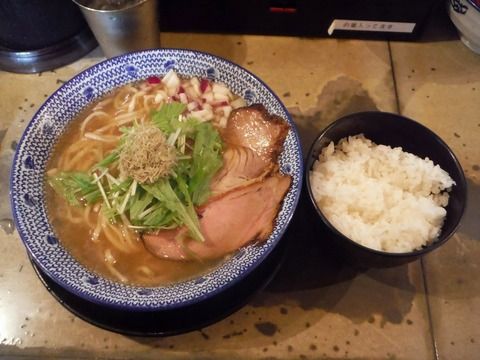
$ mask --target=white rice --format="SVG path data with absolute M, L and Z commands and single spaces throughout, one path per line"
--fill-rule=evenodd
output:
M 360 134 L 343 139 L 335 146 L 332 142 L 323 149 L 310 174 L 310 181 L 314 197 L 320 209 L 334 227 L 349 238 L 367 247 L 382 251 L 399 253 L 415 250 L 435 240 L 440 233 L 446 214 L 444 207 L 448 204 L 448 192 L 455 183 L 447 172 L 427 158 L 423 159 L 403 151 L 401 147 L 393 148 L 382 145 L 377 145 Z

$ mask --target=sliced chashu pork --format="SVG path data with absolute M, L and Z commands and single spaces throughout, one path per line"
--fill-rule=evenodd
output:
M 223 130 L 222 137 L 225 143 L 231 146 L 242 146 L 248 148 L 268 162 L 275 162 L 282 149 L 283 143 L 289 130 L 289 126 L 283 119 L 278 116 L 269 114 L 263 105 L 259 104 L 249 106 L 237 109 L 232 112 L 228 120 L 227 127 Z
M 278 156 L 282 149 L 283 144 L 288 132 L 289 127 L 285 121 L 277 116 L 269 114 L 263 105 L 258 104 L 237 109 L 231 113 L 226 127 L 221 134 L 226 147 L 223 154 L 224 166 L 214 178 L 211 185 L 212 196 L 218 195 L 240 186 L 244 186 L 261 179 L 277 169 Z
M 251 149 L 241 146 L 230 146 L 225 149 L 223 156 L 223 167 L 212 180 L 211 187 L 212 196 L 217 196 L 231 190 L 260 180 L 270 174 L 276 165 L 274 162 L 268 161 L 259 156 Z
M 144 234 L 143 238 L 146 248 L 156 256 L 173 260 L 185 260 L 197 258 L 202 259 L 212 259 L 221 257 L 238 249 L 252 241 L 265 241 L 273 230 L 274 222 L 283 199 L 291 184 L 291 177 L 277 174 L 252 184 L 231 191 L 210 201 L 199 210 L 201 230 L 205 238 L 205 242 L 198 242 L 187 237 L 185 228 L 165 231 L 149 234 Z

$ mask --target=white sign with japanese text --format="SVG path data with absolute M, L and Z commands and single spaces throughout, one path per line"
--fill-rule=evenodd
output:
M 360 31 L 394 32 L 407 33 L 412 33 L 415 27 L 416 23 L 398 22 L 370 21 L 360 20 L 334 19 L 331 24 L 327 31 L 329 35 L 332 35 L 335 30 Z

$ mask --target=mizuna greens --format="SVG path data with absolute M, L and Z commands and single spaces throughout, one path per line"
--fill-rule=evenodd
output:
M 205 240 L 199 228 L 199 221 L 194 207 L 201 205 L 208 199 L 210 192 L 210 183 L 214 175 L 223 166 L 222 153 L 222 143 L 219 133 L 211 123 L 182 115 L 187 108 L 184 104 L 177 102 L 162 105 L 158 111 L 153 111 L 151 115 L 151 124 L 136 124 L 127 128 L 120 128 L 123 134 L 116 148 L 87 172 L 61 172 L 47 178 L 49 185 L 71 205 L 78 206 L 85 204 L 101 204 L 101 210 L 111 222 L 126 221 L 129 227 L 141 231 L 176 228 L 183 225 L 187 227 L 192 238 L 201 241 Z M 147 176 L 148 180 L 138 177 L 133 169 L 137 165 L 145 171 L 156 170 L 146 168 L 150 166 L 160 166 L 163 158 L 168 159 L 165 171 L 154 171 L 152 176 Z M 130 166 L 124 166 L 122 162 L 128 151 L 142 147 L 137 144 L 140 139 L 145 139 L 146 147 L 150 153 L 127 154 L 135 160 L 129 162 Z

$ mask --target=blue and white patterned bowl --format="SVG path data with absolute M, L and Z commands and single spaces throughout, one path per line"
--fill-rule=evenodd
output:
M 277 96 L 258 78 L 246 70 L 228 61 L 212 55 L 195 51 L 176 49 L 159 49 L 132 53 L 107 60 L 84 71 L 67 82 L 50 97 L 35 115 L 26 129 L 18 145 L 11 174 L 11 203 L 17 228 L 26 248 L 36 264 L 54 281 L 69 291 L 92 302 L 129 311 L 152 311 L 173 309 L 202 301 L 222 292 L 226 288 L 238 282 L 260 264 L 278 243 L 291 219 L 297 205 L 301 190 L 303 169 L 301 148 L 295 126 L 286 109 Z M 224 82 L 236 93 L 244 97 L 248 104 L 261 103 L 271 112 L 287 120 L 291 126 L 279 161 L 281 171 L 291 175 L 293 179 L 292 185 L 284 200 L 273 232 L 266 243 L 257 246 L 251 245 L 240 250 L 230 259 L 209 273 L 194 279 L 162 287 L 144 287 L 124 285 L 101 277 L 77 262 L 63 247 L 48 219 L 45 198 L 45 168 L 54 145 L 70 121 L 86 106 L 117 87 L 155 75 L 165 74 L 171 67 L 182 76 L 198 76 Z
M 451 20 L 457 29 L 461 40 L 466 46 L 476 53 L 480 55 L 480 0 L 447 0 L 448 13 Z

